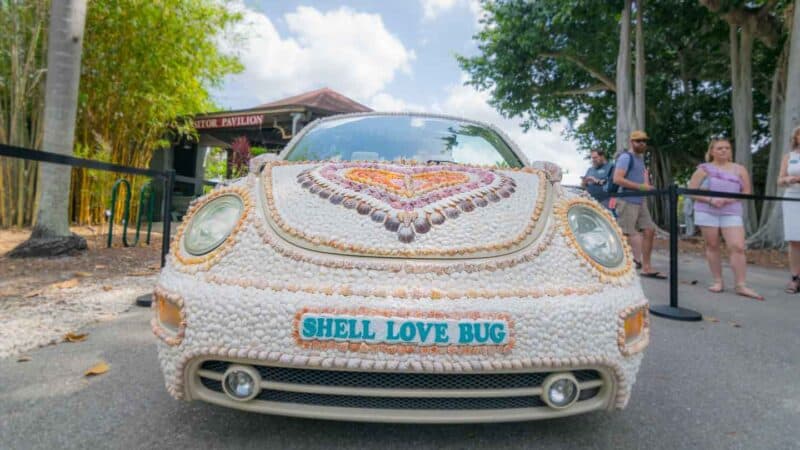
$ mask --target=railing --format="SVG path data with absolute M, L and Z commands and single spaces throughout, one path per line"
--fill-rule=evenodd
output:
M 711 197 L 730 198 L 745 200 L 790 201 L 800 201 L 800 198 L 771 196 L 760 196 L 748 194 L 739 194 L 724 192 L 682 188 L 674 184 L 670 184 L 667 189 L 644 191 L 627 191 L 615 193 L 606 193 L 599 199 L 614 198 L 658 196 L 664 195 L 668 196 L 669 214 L 669 230 L 670 240 L 669 244 L 670 264 L 670 301 L 669 305 L 650 305 L 650 312 L 655 315 L 676 320 L 691 321 L 702 321 L 702 315 L 695 311 L 680 307 L 678 299 L 678 213 L 677 208 L 679 195 L 699 195 Z M 567 187 L 584 189 L 577 186 L 564 186 Z
M 161 171 L 157 170 L 137 168 L 48 152 L 0 144 L 0 157 L 8 157 L 55 164 L 120 173 L 146 176 L 164 181 L 163 207 L 163 226 L 161 260 L 161 266 L 164 266 L 169 249 L 171 229 L 172 192 L 176 181 L 195 183 L 201 182 L 207 185 L 215 185 L 216 183 L 210 181 L 176 175 L 173 169 Z M 126 232 L 123 236 L 125 246 L 127 244 Z M 138 225 L 136 239 L 138 243 Z M 127 220 L 127 206 L 125 215 Z M 148 225 L 148 237 L 150 228 Z M 151 199 L 153 198 L 151 189 Z M 109 219 L 113 221 L 113 216 Z

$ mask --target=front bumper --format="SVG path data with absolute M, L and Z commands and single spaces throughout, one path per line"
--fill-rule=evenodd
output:
M 433 423 L 507 421 L 548 418 L 625 407 L 649 336 L 646 331 L 636 346 L 621 346 L 621 317 L 633 308 L 647 308 L 639 286 L 612 287 L 591 296 L 569 295 L 535 299 L 525 298 L 494 300 L 461 299 L 451 300 L 372 298 L 263 290 L 249 287 L 208 283 L 198 287 L 197 279 L 175 273 L 162 281 L 157 293 L 180 305 L 183 322 L 176 334 L 164 330 L 154 318 L 153 327 L 159 337 L 159 355 L 168 391 L 178 399 L 199 400 L 243 410 L 292 416 L 344 420 Z M 325 347 L 301 346 L 292 325 L 299 310 L 326 308 L 333 311 L 378 310 L 404 311 L 408 314 L 444 315 L 466 311 L 476 314 L 504 314 L 514 320 L 514 334 L 511 345 L 464 352 L 455 347 L 435 350 L 340 344 Z M 247 402 L 234 401 L 221 391 L 222 367 L 231 363 L 253 366 L 261 373 L 261 395 Z M 581 394 L 578 401 L 567 409 L 554 409 L 543 403 L 541 382 L 549 373 L 573 373 L 578 380 Z

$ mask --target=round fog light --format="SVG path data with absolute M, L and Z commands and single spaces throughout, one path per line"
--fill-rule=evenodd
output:
M 260 389 L 258 382 L 260 376 L 257 371 L 250 367 L 238 365 L 232 365 L 226 371 L 223 377 L 223 389 L 228 396 L 237 401 L 246 401 L 250 400 L 256 396 Z
M 579 388 L 576 379 L 570 374 L 563 373 L 561 374 L 555 374 L 548 376 L 543 385 L 543 399 L 551 408 L 561 409 L 569 407 L 577 400 L 579 393 Z

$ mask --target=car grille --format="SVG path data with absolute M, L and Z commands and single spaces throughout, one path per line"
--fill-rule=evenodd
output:
M 503 390 L 538 388 L 551 372 L 532 372 L 453 374 L 381 372 L 366 372 L 308 369 L 253 365 L 262 377 L 262 383 L 279 383 L 283 386 L 291 385 L 292 389 L 264 388 L 254 400 L 291 404 L 347 408 L 407 410 L 478 410 L 547 407 L 541 396 L 519 393 L 504 395 Z M 199 365 L 198 377 L 201 385 L 216 393 L 223 393 L 221 380 L 222 375 L 231 363 L 226 361 L 208 360 Z M 587 384 L 580 392 L 578 402 L 589 400 L 600 394 L 602 387 L 602 374 L 596 370 L 573 370 L 572 374 L 581 385 Z M 361 396 L 353 388 L 396 390 L 432 391 L 443 392 L 459 390 L 459 395 L 441 396 L 424 396 L 380 395 L 380 391 Z M 319 392 L 320 387 L 350 389 L 347 395 Z M 469 390 L 479 393 L 488 390 L 499 391 L 496 396 L 470 395 Z M 317 392 L 303 392 L 304 388 L 314 387 Z

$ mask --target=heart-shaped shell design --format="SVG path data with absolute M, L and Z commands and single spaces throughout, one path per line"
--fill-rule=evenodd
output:
M 426 166 L 364 162 L 341 162 L 321 165 L 302 171 L 297 177 L 297 182 L 311 193 L 334 204 L 353 210 L 383 225 L 388 231 L 396 233 L 400 242 L 409 243 L 414 241 L 416 234 L 428 233 L 435 225 L 440 225 L 448 219 L 456 219 L 461 213 L 469 213 L 511 196 L 515 191 L 516 185 L 513 179 L 490 169 L 453 165 Z

